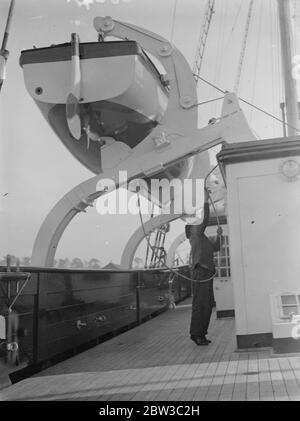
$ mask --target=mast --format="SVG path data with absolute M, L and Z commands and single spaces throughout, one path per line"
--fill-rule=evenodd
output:
M 290 5 L 289 0 L 277 0 L 278 6 L 279 19 L 281 43 L 282 65 L 284 79 L 285 91 L 286 115 L 288 127 L 287 126 L 288 136 L 294 136 L 299 135 L 300 126 L 298 114 L 298 109 L 296 89 L 296 80 L 292 76 L 292 31 L 291 22 Z

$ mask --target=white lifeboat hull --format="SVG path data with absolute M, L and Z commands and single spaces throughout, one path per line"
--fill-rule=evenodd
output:
M 147 137 L 160 121 L 166 109 L 168 100 L 168 92 L 160 82 L 159 74 L 152 62 L 135 41 L 84 43 L 80 44 L 80 70 L 81 74 L 79 106 L 79 111 L 82 127 L 88 119 L 89 126 L 96 136 L 108 140 L 102 149 L 102 158 L 111 161 L 103 163 L 106 168 L 113 168 L 120 160 L 116 154 L 111 153 L 113 142 L 123 142 L 123 151 L 130 150 L 134 148 Z M 66 102 L 72 88 L 71 83 L 72 56 L 71 43 L 51 47 L 22 51 L 20 62 L 23 69 L 26 88 L 57 135 L 70 152 L 84 165 L 97 175 L 101 170 L 99 159 L 99 142 L 88 142 L 87 135 L 83 130 L 79 141 L 73 137 L 68 127 L 66 116 Z

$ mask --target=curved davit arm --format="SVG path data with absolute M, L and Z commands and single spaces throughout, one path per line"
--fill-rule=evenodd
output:
M 151 219 L 144 223 L 144 227 L 140 227 L 136 230 L 127 243 L 124 249 L 121 260 L 121 268 L 128 269 L 132 268 L 133 260 L 136 252 L 139 246 L 145 237 L 145 233 L 150 234 L 154 230 L 159 227 L 166 224 L 178 219 L 183 215 L 180 214 L 167 214 L 163 215 L 159 215 L 155 217 L 151 218 Z

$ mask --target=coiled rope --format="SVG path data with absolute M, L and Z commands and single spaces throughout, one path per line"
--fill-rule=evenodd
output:
M 139 216 L 141 224 L 145 239 L 149 248 L 154 252 L 154 248 L 150 242 L 149 236 L 147 235 L 144 222 L 143 219 L 141 209 L 139 187 L 138 187 L 136 191 L 137 195 L 137 201 L 139 213 Z M 162 257 L 159 256 L 159 261 L 164 263 L 164 268 L 169 270 L 172 273 L 180 277 L 189 281 L 198 282 L 207 282 L 215 277 L 216 273 L 216 271 L 210 278 L 203 280 L 195 280 L 191 278 L 179 273 L 175 270 L 167 265 L 165 263 Z M 208 191 L 210 201 L 211 201 L 216 216 L 218 227 L 221 228 L 220 221 L 215 208 L 213 201 L 209 192 Z M 208 178 L 211 174 L 218 166 L 218 164 L 206 175 L 205 179 L 204 184 L 206 187 L 207 180 Z

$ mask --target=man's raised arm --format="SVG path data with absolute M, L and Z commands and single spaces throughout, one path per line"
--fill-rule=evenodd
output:
M 210 213 L 209 206 L 209 201 L 208 203 L 209 197 L 209 192 L 207 188 L 204 188 L 204 197 L 203 216 L 203 220 L 201 224 L 197 227 L 197 233 L 198 235 L 202 235 L 204 232 L 208 224 L 209 220 Z

